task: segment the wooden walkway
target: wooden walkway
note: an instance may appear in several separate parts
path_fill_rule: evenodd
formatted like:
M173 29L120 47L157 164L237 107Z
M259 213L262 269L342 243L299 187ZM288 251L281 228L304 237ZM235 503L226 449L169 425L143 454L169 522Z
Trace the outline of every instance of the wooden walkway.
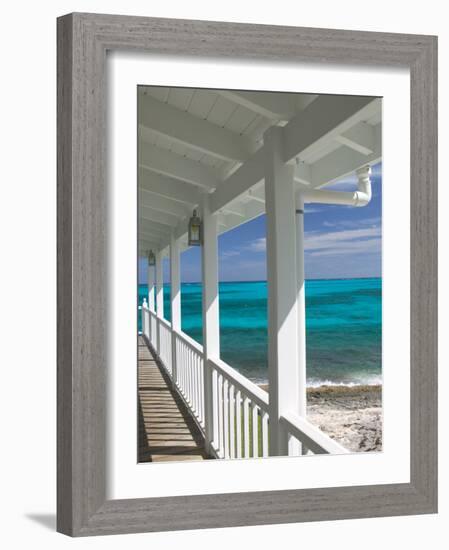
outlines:
M209 458L205 452L203 436L194 421L189 411L177 393L172 389L170 380L158 364L142 337L139 336L138 392L139 396L139 462L149 462L199 460Z

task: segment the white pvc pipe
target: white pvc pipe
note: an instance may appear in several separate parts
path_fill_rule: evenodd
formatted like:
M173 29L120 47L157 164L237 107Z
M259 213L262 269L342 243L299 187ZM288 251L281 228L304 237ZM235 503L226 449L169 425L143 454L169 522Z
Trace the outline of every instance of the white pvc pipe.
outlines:
M308 203L312 203L349 205L359 207L366 206L370 201L372 197L371 183L370 179L371 169L368 165L356 171L358 178L358 190L354 192L348 192L320 189L313 189L309 190L305 187L302 191L304 198L304 202Z

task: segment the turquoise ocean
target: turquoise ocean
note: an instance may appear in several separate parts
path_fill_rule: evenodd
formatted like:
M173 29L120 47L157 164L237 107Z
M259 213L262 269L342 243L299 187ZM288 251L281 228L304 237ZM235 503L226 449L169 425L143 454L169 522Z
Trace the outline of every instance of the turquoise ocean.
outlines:
M306 280L306 332L307 354L307 382L309 386L332 385L381 384L382 369L381 365L382 345L381 331L382 323L381 278L366 278L360 279ZM267 382L267 283L263 281L250 282L221 282L219 286L220 312L220 342L222 359L256 383ZM201 344L202 338L201 307L201 283L183 283L181 289L182 330ZM170 321L170 286L164 283L164 317ZM147 293L147 285L139 285L139 305Z

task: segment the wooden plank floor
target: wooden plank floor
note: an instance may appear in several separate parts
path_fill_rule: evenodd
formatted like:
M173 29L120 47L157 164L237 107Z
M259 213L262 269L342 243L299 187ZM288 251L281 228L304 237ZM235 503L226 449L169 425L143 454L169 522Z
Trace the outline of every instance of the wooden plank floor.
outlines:
M170 380L158 364L142 337L139 336L138 390L139 394L139 462L149 462L199 460L209 458L205 452L203 438L189 411L175 391L171 389Z

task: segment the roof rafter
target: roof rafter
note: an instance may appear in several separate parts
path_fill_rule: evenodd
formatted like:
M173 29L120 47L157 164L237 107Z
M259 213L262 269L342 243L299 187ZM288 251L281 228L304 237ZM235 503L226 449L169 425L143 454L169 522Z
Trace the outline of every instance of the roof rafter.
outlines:
M172 178L165 176L142 167L140 174L139 184L143 189L178 202L193 206L200 203L202 195L205 192L197 186L182 180Z
M369 155L373 153L375 147L374 138L374 127L365 122L361 122L335 138L338 142L362 154Z
M179 220L178 217L164 212L161 212L150 207L140 205L139 207L140 217L146 219L157 222L160 224L165 225L171 227L175 227L178 223Z
M165 238L165 237L146 231L142 231L139 233L142 237L142 238L148 241L153 241L156 243L160 244Z
M149 207L159 211L174 215L182 218L183 217L189 214L190 210L187 206L152 192L145 189L141 189L140 201L140 205L144 207Z
M141 254L146 254L150 249L157 250L163 245L159 242L156 242L152 240L149 240L143 237L144 238L139 238L139 249Z
M362 167L368 164L373 164L381 160L381 124L374 128L377 136L375 140L375 149L369 156L362 153L358 153L346 147L342 147L324 157L312 165L312 187L317 188L335 182Z
M289 162L304 155L318 144L342 134L358 122L372 115L379 107L379 100L371 97L349 96L319 96L308 107L293 118L283 129L284 153L284 161ZM220 210L229 202L233 200L264 179L264 150L262 146L252 157L238 168L234 173L221 183L217 189L211 194L211 207L212 211ZM314 164L299 163L296 168L296 180L301 183L312 184L314 168L320 164L321 160ZM365 163L370 161L366 158Z
M164 236L169 236L171 229L165 225L152 220L147 219L140 217L139 220L139 227L150 232Z
M235 103L244 107L273 121L288 121L297 111L306 106L306 102L301 103L301 97L297 94L273 92L260 92L229 90L216 90L219 94ZM304 95L304 99L310 97L313 99L314 96Z
M140 120L142 128L148 128L160 135L168 137L172 140L202 152L210 154L220 159L243 162L249 157L254 149L249 139L225 128L221 128L217 125L197 117L187 112L157 100L148 95L141 98Z
M305 156L310 148L316 148L317 143L324 139L332 139L345 132L360 120L361 112L367 117L377 109L378 99L362 96L342 96L338 95L332 96L324 95L319 97L304 110L294 117L283 129L284 155L284 162L289 162L300 155Z
M167 150L143 143L141 149L139 162L140 166L161 174L172 177L179 180L186 181L209 190L216 188L219 182L216 172L196 161L181 156Z

